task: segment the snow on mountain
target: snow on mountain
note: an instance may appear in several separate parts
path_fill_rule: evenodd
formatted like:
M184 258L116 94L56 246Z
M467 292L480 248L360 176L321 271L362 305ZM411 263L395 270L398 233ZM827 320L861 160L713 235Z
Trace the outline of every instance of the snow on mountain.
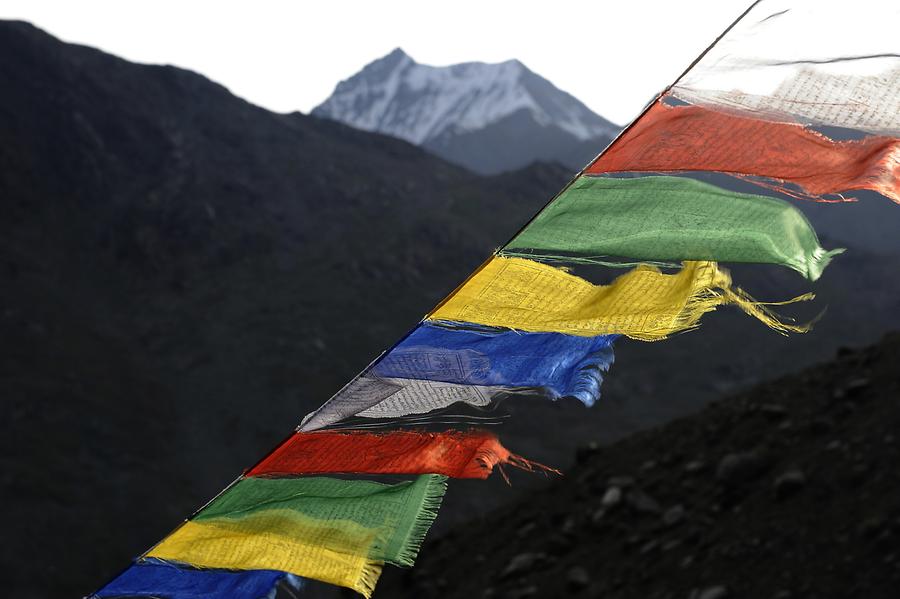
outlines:
M388 134L425 147L446 158L482 172L497 172L526 165L536 160L555 160L576 168L602 149L602 143L617 134L618 127L594 113L579 101L530 70L517 59L495 64L475 62L439 67L418 64L400 48L362 68L359 73L339 83L332 95L312 112L314 116L330 118L361 129ZM568 154L586 144L592 148L590 152L579 151L578 164ZM513 145L523 143L534 152Z

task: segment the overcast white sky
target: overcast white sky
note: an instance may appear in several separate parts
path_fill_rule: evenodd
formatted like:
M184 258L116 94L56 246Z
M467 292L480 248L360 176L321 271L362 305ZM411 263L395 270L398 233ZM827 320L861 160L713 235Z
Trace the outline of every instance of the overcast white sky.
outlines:
M339 80L349 77L367 63L399 46L422 64L443 65L475 60L497 62L515 57L610 120L622 124L630 120L655 93L673 81L696 56L749 5L751 0L536 1L476 0L305 1L295 0L178 0L2 0L0 18L26 20L67 41L90 45L137 62L171 64L200 72L252 102L279 112L308 111L326 98Z

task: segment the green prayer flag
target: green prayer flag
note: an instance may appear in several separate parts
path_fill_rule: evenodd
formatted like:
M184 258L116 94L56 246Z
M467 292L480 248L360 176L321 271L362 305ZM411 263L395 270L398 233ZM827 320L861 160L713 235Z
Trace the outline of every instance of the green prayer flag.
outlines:
M784 200L758 195L734 192L694 179L669 176L651 176L636 178L620 178L581 176L502 250L501 254L537 259L594 258L615 256L640 260L701 260L779 264L798 271L810 280L818 278L834 254L842 253L843 249L827 251L822 248L810 223L799 210Z

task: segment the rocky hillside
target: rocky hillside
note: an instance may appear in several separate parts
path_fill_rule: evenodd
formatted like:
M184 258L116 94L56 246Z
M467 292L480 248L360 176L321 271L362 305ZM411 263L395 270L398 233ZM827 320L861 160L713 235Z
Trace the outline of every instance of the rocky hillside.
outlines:
M415 569L400 575L393 570L384 578L374 597L414 597L523 599L542 597L689 599L893 598L900 583L900 375L900 334L889 335L880 344L858 351L843 348L833 361L756 387L714 403L698 413L612 445L590 444L579 452L576 465L546 489L426 545Z
M537 161L559 162L577 172L617 134L619 128L593 112L578 100L515 60L494 64L476 62L440 67L419 64L399 48L363 67L360 72L339 83L332 95L311 113L315 116L333 119L364 130L392 135L419 145L446 159L480 173L491 174L521 168Z

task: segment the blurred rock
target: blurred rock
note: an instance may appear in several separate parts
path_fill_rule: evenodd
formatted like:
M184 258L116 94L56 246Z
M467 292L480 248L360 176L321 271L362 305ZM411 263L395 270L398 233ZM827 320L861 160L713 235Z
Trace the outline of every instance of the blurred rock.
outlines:
M537 524L533 521L530 521L523 524L517 531L517 535L521 538L527 537L530 534L537 528Z
M693 474L702 471L705 467L705 463L701 460L692 460L685 465L684 471L689 474Z
M801 470L795 469L786 472L778 476L774 482L774 487L776 498L780 500L788 497L800 491L807 483L806 477Z
M685 511L684 507L682 505L678 504L666 510L662 517L663 523L667 526L673 526L679 523L684 519Z
M591 578L587 570L579 565L568 570L566 577L566 585L569 590L574 591L578 591L588 587L591 583Z
M832 394L832 397L837 400L842 400L847 398L857 396L862 391L870 386L870 379L864 377L860 377L849 381L845 384L835 389Z
M623 494L621 488L613 486L608 489L601 500L601 504L604 508L609 509L614 507L621 503Z
M647 514L658 514L662 511L659 503L645 492L639 491L630 491L626 497L626 502L631 508L640 513Z
M849 394L852 394L867 388L871 385L871 380L865 377L861 377L849 381L845 387L845 391Z
M537 566L547 561L547 555L544 553L521 553L512 558L512 559L500 574L500 579L506 579L520 576L531 571Z
M715 586L704 589L696 594L696 599L726 599L729 595L728 589L723 586Z
M727 484L735 485L750 482L756 479L765 470L766 464L766 460L759 450L746 452L727 454L720 461L717 467L716 475L719 480Z

